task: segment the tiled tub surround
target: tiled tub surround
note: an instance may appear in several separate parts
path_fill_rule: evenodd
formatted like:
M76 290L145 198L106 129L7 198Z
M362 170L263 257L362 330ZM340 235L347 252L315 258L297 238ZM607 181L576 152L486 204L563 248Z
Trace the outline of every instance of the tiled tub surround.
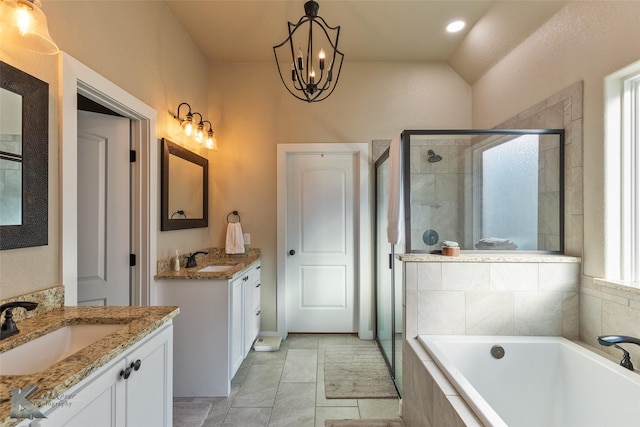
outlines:
M101 339L43 371L28 375L0 375L0 427L15 426L20 420L10 418L11 390L17 387L24 388L34 384L38 386L37 391L28 399L32 402L37 401L43 406L60 396L91 374L177 315L180 310L176 307L60 307L19 322L20 334L0 341L0 352L5 351L64 326L72 324L122 324L122 328L118 329Z
M625 335L640 337L640 283L622 283L583 276L580 291L580 339L587 344L603 350L617 360L621 359L622 352L612 347L603 347L598 345L595 337L602 335ZM640 347L635 345L622 345L631 355L631 359L637 371L640 366Z
M248 249L246 253L229 255L225 253L224 248L205 248L207 249L195 250L189 253L200 251L208 253L196 255L197 267L185 268L185 258L190 253L179 254L181 265L180 271L171 271L171 261L173 257L166 258L158 260L157 267L158 273L154 276L155 280L173 279L193 279L226 280L231 279L240 272L245 270L261 260L261 249L253 248ZM212 265L233 265L234 267L223 272L198 272L201 268Z
M558 255L508 254L463 254L457 257L426 254L408 254L398 256L404 263L405 301L405 338L403 356L403 375L405 379L403 399L403 416L407 426L448 426L481 425L462 399L415 339L416 335L549 335L577 339L579 334L579 298L578 298L581 258Z
M412 254L399 256L404 263L406 303L405 311L406 337L414 337L419 334L484 335L540 335L563 336L570 339L577 339L579 335L578 302L578 292L580 272L580 259L575 257L548 255L482 255L464 254L458 257ZM425 261L417 262L421 258Z

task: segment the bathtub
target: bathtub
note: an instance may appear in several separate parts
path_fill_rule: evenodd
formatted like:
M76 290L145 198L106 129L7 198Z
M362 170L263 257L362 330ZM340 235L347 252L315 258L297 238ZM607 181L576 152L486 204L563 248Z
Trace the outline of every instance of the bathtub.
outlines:
M640 376L595 353L567 339L556 337L455 336L421 335L419 339L435 362L481 421L488 426L531 427L609 427L640 427ZM504 352L502 359L492 356L493 346L498 346L493 351L498 357Z

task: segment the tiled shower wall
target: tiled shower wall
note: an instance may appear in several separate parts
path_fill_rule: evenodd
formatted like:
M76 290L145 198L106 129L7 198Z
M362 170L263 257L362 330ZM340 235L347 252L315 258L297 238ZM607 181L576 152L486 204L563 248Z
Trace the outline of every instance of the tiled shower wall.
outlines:
M471 183L471 161L470 140L459 139L423 140L412 138L410 150L411 196L411 236L412 248L420 250L431 250L439 248L438 243L445 240L464 242L466 248L471 242L471 219L465 207L471 206L471 188L467 188ZM427 230L435 231L440 236L435 245L429 245L422 237ZM443 158L437 162L428 162L430 150Z

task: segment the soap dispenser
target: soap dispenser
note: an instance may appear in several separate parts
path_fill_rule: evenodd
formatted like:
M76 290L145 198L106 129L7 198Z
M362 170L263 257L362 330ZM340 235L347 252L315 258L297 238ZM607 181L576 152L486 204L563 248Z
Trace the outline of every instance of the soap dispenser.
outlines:
M172 260L171 262L171 266L173 271L180 271L180 258L178 252L178 250L175 251L175 256Z

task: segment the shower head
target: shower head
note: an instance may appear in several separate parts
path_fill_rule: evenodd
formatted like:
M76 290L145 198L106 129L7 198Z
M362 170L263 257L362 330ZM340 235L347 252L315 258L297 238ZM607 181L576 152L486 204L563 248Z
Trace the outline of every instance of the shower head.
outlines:
M436 154L433 150L428 150L428 154L429 156L427 160L431 163L435 163L441 161L442 159L442 157L441 156Z

